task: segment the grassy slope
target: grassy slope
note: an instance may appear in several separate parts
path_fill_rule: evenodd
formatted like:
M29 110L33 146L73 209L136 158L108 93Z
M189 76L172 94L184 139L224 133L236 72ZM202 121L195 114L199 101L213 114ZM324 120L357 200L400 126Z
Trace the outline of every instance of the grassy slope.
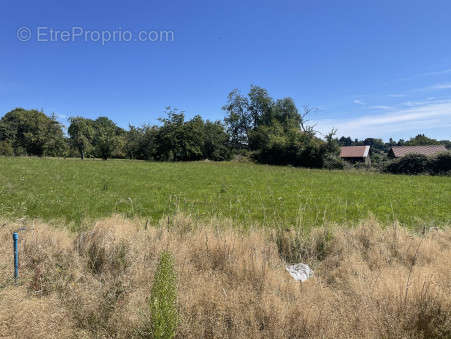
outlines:
M259 222L265 224L283 222L293 224L299 223L305 226L319 225L326 221L341 223L353 222L367 217L370 212L383 222L390 222L394 217L405 225L416 226L426 223L438 225L448 223L451 218L451 178L445 177L419 176L415 177L386 175L360 172L335 172L235 163L214 163L208 162L186 163L155 163L135 161L89 161L53 159L0 158L0 215L7 217L38 217L48 220L63 218L67 221L79 222L85 218L105 217L117 212L131 215L148 216L155 220L165 214L173 212L177 209L199 216L216 215L230 217L243 223Z

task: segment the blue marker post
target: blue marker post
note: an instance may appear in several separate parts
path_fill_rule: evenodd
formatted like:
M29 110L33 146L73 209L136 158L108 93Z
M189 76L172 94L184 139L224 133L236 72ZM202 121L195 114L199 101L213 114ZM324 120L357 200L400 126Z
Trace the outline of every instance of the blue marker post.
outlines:
M14 231L13 236L14 255L14 278L16 282L17 282L19 271L18 249L18 233Z

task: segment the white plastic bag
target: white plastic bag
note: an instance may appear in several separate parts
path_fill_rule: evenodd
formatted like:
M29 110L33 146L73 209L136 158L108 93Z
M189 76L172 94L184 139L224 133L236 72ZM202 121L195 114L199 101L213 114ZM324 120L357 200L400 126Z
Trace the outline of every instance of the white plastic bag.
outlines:
M299 264L288 265L287 264L286 269L289 273L295 280L303 282L307 280L311 277L312 277L314 272L313 271L308 265L301 263L297 263Z

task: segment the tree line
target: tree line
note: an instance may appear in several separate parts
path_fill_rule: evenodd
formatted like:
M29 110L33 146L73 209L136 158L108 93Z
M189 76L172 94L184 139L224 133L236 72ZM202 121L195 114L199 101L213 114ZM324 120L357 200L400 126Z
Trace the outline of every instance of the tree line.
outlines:
M0 155L13 156L29 155L34 156L96 158L105 159L112 158L171 161L187 161L207 159L216 160L226 160L231 158L231 150L228 146L228 136L222 123L204 120L198 115L187 121L183 112L168 108L164 118L159 119L162 124L153 126L145 125L141 127L131 126L126 130L116 125L113 121L106 117L100 117L95 120L77 116L68 119L67 135L63 132L64 126L56 120L55 115L48 116L41 111L18 108L6 114L0 120Z
M223 107L225 115L224 121L215 121L205 120L198 115L186 121L184 112L168 107L157 125L130 126L127 130L120 127L107 117L91 119L80 116L74 116L68 119L67 132L54 114L49 116L41 111L17 108L5 114L0 120L0 155L13 156L31 155L35 156L95 158L123 158L160 161L190 161L208 159L218 161L230 159L234 154L246 155L261 163L299 166L315 168L342 168L343 164L338 157L340 146L359 145L371 145L375 155L382 154L392 145L419 143L435 144L439 142L421 135L411 140L385 143L380 139L369 138L362 140L352 139L348 137L336 138L333 130L322 138L309 121L309 116L314 110L307 105L298 110L292 98L273 99L266 89L252 85L247 95L242 95L238 90L234 90L228 95L226 103Z

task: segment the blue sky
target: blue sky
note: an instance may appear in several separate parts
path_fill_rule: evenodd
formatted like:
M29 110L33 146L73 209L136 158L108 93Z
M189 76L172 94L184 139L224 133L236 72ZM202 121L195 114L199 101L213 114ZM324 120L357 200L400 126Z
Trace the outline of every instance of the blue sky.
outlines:
M227 95L235 87L247 92L251 83L267 88L274 98L291 96L299 107L305 104L320 108L313 118L317 123L318 129L324 132L333 127L338 128L338 135L357 137L406 138L422 133L440 139L451 138L451 46L450 1L361 1L170 1L26 1L1 0L0 7L1 28L0 33L0 116L16 107L43 109L47 113L55 113L62 119L68 116L79 115L93 118L105 114L124 128L131 124L155 123L166 107L170 105L186 111L188 118L196 113L213 120L224 118L223 106ZM71 41L44 41L50 30L72 32L74 26L83 31L115 32L119 35L128 30L135 38L140 31L173 31L174 41L109 41L104 44L78 36ZM31 30L31 39L23 43L17 39L17 30L24 26ZM47 33L38 40L37 31Z

